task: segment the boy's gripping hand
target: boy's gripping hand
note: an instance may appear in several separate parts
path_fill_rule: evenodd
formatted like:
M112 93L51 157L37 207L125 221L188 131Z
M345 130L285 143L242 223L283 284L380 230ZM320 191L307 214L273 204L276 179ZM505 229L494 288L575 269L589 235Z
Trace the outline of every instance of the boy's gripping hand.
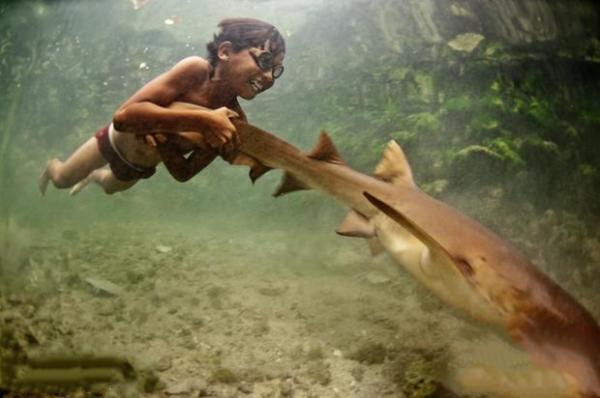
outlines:
M153 147L157 147L158 144L162 144L166 143L168 139L166 135L161 133L156 133L154 134L148 134L144 135L144 141L145 141L147 145L149 145Z
M200 132L181 132L177 134L182 138L192 142L197 148L211 149L228 161L236 157L241 142L237 134L236 129L230 119L234 117L239 117L238 113L226 107L222 107L214 110L210 110L209 118L205 121L207 128ZM145 143L153 147L167 142L167 135L158 133L144 135Z
M213 149L217 150L222 157L226 160L235 157L241 143L236 131L235 127L229 118L235 117L239 117L239 114L232 110L226 107L222 107L212 111L212 128L206 133L205 137L207 142Z

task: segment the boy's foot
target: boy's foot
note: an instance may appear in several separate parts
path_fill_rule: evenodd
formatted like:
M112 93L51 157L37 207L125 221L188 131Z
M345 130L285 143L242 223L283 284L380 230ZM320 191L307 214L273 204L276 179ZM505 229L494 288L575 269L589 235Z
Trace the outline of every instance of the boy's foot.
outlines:
M38 180L38 185L41 195L44 196L50 179L48 165L46 167L40 176Z
M91 182L92 178L92 173L85 178L73 186L69 192L70 196L74 196L76 195L82 190Z

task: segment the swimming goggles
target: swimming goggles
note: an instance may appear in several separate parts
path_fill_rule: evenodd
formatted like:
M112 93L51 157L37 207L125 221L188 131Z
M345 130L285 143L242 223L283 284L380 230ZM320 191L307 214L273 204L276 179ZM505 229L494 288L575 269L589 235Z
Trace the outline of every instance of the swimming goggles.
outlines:
M266 50L250 49L249 52L252 57L259 68L263 71L272 71L272 75L275 80L280 77L284 71L283 65L274 65L274 56L270 51Z

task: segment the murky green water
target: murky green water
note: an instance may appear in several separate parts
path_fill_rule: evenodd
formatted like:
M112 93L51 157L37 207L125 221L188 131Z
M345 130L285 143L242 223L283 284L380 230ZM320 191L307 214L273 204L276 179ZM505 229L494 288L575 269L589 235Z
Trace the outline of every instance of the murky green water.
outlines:
M36 182L48 159L65 158L111 118L117 107L141 86L188 55L206 56L205 45L224 16L258 17L276 25L287 41L286 72L271 90L241 104L250 122L309 152L321 130L327 130L348 166L371 175L388 141L394 138L405 150L417 183L425 192L464 211L515 244L598 319L600 272L600 156L600 50L599 9L590 1L567 6L553 2L403 1L382 0L367 2L232 0L222 2L150 0L136 9L129 0L102 1L13 1L0 4L0 244L1 388L49 396L62 389L69 396L97 396L330 397L444 397L457 388L460 370L482 363L508 373L530 368L526 355L441 302L387 255L374 257L364 241L340 237L334 232L348 210L320 192L300 192L273 199L282 172L273 170L252 185L245 167L233 167L219 159L190 181L179 184L160 166L156 175L125 192L107 196L95 185L75 197L51 186L42 198ZM79 357L84 354L120 356L133 364L133 378L113 368L119 381L59 385L54 380L46 392L30 383L12 384L32 369L27 360L52 354ZM553 380L539 374L540 383L554 387Z

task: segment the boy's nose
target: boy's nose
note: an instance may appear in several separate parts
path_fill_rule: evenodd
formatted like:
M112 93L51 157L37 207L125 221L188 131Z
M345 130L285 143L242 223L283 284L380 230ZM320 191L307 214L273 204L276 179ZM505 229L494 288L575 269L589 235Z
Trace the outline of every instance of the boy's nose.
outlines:
M274 80L273 75L273 70L271 69L268 70L263 72L264 81L269 83L272 84Z

